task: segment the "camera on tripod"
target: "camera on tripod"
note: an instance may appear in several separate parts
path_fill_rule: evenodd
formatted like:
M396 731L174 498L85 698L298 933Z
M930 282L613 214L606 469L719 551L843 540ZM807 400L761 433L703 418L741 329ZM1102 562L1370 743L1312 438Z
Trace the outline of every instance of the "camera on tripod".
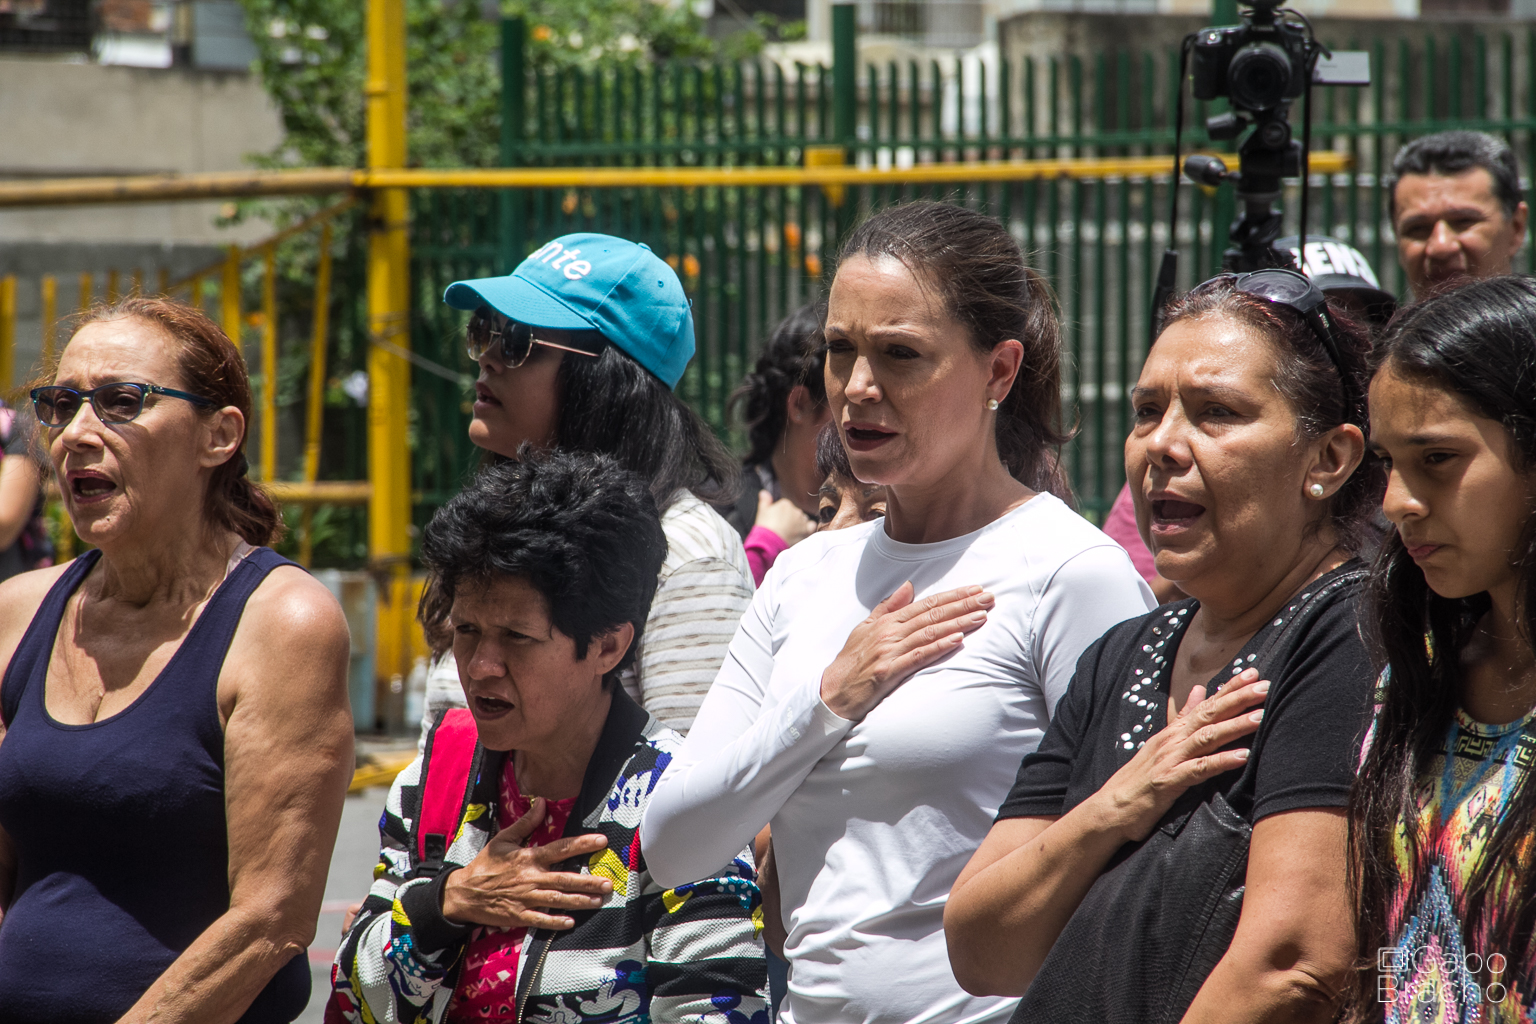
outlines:
M1177 237L1179 146L1183 123L1182 78L1189 76L1192 97L1202 100L1228 99L1229 109L1206 119L1207 135L1213 140L1232 140L1245 135L1239 147L1240 171L1230 171L1220 157L1196 153L1183 161L1182 172L1195 183L1211 187L1230 181L1242 210L1228 232L1233 245L1224 254L1225 269L1240 272L1288 265L1290 257L1272 247L1282 230L1282 212L1278 207L1285 178L1302 178L1301 235L1306 236L1307 207L1306 152L1310 142L1310 85L1369 85L1368 53L1362 52L1331 54L1315 38L1310 22L1300 12L1279 6L1283 0L1239 0L1246 8L1239 26L1204 28L1186 37L1181 52L1180 90L1175 108L1175 179L1170 198L1169 240ZM1175 287L1177 251L1172 240L1160 268L1154 293L1152 328L1154 337L1162 308ZM1292 102L1307 95L1308 127L1302 140L1294 139L1289 117Z

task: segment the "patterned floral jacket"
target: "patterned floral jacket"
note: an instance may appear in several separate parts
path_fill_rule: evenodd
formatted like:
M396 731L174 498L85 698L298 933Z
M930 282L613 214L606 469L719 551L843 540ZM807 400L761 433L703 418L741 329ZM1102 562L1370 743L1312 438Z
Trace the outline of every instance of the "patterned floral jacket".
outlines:
M529 929L520 952L517 984L517 1022L531 1024L662 1024L768 1024L760 894L748 852L713 877L665 891L652 880L639 847L639 822L651 791L682 740L618 690L563 835L601 833L610 840L605 851L566 862L562 868L604 875L615 883L609 901L596 911L578 912L572 930ZM449 871L468 864L494 835L499 784L506 755L475 745L469 773L452 791L463 794L456 836L418 836L424 793L438 800L448 779L425 778L443 762L432 757L440 721L421 756L395 780L381 823L381 855L373 886L337 955L327 1021L440 1023L445 1018L472 928L447 921L441 910L441 890Z

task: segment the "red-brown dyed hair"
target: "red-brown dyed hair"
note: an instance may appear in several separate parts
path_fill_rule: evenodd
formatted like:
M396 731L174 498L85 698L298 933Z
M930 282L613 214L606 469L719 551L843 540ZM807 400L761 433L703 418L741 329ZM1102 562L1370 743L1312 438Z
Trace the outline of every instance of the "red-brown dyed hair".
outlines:
M200 309L165 297L130 297L114 303L97 306L81 314L75 323L75 333L88 323L134 318L159 328L178 344L177 364L184 389L215 402L213 407L193 406L203 413L231 405L241 411L248 429L254 402L244 358L222 328ZM248 477L244 433L234 456L213 470L205 502L204 517L209 524L230 530L252 545L268 545L282 534L282 518L271 498Z

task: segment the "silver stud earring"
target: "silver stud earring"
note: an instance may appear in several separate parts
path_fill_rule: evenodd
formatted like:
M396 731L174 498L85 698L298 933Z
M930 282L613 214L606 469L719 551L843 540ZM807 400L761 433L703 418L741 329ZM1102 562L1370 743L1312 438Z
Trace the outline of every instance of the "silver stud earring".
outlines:
M1314 482L1308 488L1308 494L1315 499L1320 499L1324 497L1325 489L1322 484Z
M999 407L999 401L990 397L986 402L986 408L990 411L996 411Z

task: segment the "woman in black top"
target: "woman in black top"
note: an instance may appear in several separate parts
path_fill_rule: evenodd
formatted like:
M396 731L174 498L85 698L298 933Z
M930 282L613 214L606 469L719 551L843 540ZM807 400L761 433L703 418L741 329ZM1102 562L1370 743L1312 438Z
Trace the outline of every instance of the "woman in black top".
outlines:
M1136 424L1126 443L1127 471L1140 525L1162 574L1194 597L1114 628L1085 652L1037 752L1026 757L998 821L951 891L944 922L955 976L973 993L1024 994L1014 1021L1059 1021L1066 984L1082 1020L1136 1019L1127 1006L1158 1007L1158 1019L1221 1022L1329 1019L1354 953L1344 858L1348 791L1370 708L1372 672L1354 625L1361 566L1356 556L1381 487L1375 464L1362 469L1366 334L1349 320L1300 312L1322 296L1290 271L1208 281L1172 307L1133 393ZM1159 991L1183 950L1136 947L1128 963L1084 970L1084 954L1097 936L1110 944L1136 932L1128 907L1086 898L1102 874L1134 853L1156 828L1237 785L1251 742L1258 745L1248 819L1253 825L1241 918L1220 962L1181 997ZM1183 887L1176 862L1164 891L1136 894L1156 901ZM1160 943L1168 947L1197 942L1192 934Z

